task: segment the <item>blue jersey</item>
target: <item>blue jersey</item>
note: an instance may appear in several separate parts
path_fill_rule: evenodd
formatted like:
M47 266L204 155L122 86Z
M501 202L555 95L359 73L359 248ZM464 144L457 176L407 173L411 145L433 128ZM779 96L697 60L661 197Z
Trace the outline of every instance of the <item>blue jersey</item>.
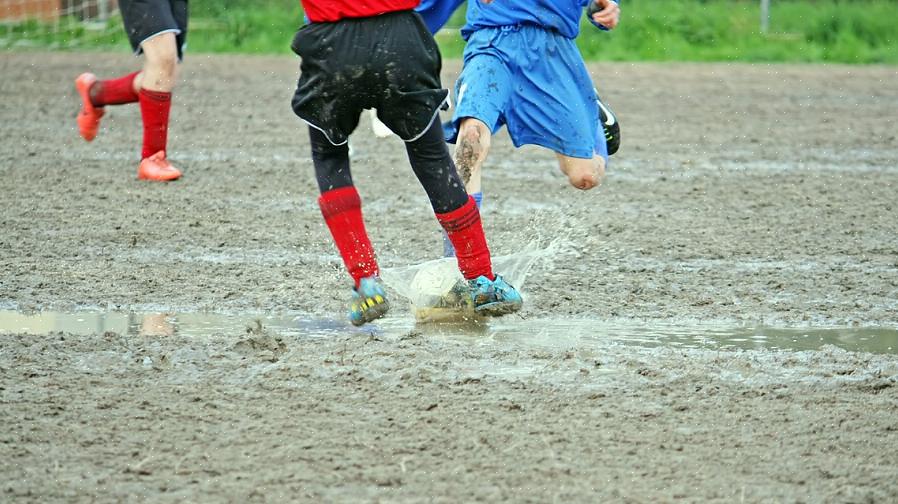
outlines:
M419 6L415 9L423 18L431 33L436 33L446 24L453 13L465 0L422 0Z
M487 5L479 0L469 0L466 18L467 23L462 29L462 36L466 41L474 31L484 28L492 28L504 26L515 26L526 25L535 26L554 31L567 38L573 39L579 34L579 22L584 8L592 0L532 0L528 1L512 0L495 0Z

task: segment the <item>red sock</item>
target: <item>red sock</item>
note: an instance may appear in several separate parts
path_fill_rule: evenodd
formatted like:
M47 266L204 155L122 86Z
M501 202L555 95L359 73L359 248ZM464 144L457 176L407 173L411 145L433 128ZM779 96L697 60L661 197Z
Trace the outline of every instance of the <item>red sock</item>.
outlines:
M133 81L139 72L135 72L119 78L100 81L91 90L91 101L95 106L100 107L107 105L115 105L138 102L138 93L133 90Z
M158 152L166 150L168 125L171 100L171 93L141 89L139 93L139 99L144 131L142 158L146 158Z
M485 276L491 280L495 278L492 271L490 254L483 230L479 212L473 197L469 196L468 202L456 210L436 215L438 220L445 230L455 249L459 268L465 279L471 280L480 276Z
M323 192L318 201L323 216L349 273L352 277L357 288L361 279L367 277L378 274L378 267L372 246L365 228L361 207L361 201L357 191L354 186L347 186Z

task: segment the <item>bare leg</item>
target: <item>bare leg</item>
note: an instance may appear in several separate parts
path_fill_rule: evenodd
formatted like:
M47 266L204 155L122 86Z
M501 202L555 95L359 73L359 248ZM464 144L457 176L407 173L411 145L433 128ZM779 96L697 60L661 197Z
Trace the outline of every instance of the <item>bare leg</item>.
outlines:
M132 86L138 92L144 130L142 154L142 160L138 168L138 178L146 180L167 181L181 177L181 172L170 164L166 158L168 130L171 101L171 92L174 86L178 64L177 53L177 42L174 33L163 33L143 42L142 47L145 57L144 68L134 79Z
M174 33L163 33L143 42L141 46L145 56L145 61L143 69L134 80L134 88L137 93L141 88L153 91L171 92L175 83L178 65L177 41Z
M455 160L458 172L464 184L468 194L473 194L481 191L481 170L490 148L491 136L490 128L481 121L470 117L462 120L460 127L455 154Z
M605 160L600 156L596 156L591 159L579 158L575 158L556 153L559 163L561 171L568 176L570 184L575 187L582 190L588 190L600 185L604 179L605 173Z

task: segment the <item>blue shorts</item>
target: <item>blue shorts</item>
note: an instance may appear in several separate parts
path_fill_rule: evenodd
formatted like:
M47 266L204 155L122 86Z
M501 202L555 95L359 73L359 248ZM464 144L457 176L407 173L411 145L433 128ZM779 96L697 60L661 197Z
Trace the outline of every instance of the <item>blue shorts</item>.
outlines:
M542 146L569 157L592 159L597 154L607 159L607 148L603 131L599 124L599 113L594 86L578 49L573 40L539 27L525 25L476 30L469 38L464 54L464 67L455 87L455 108L451 122L446 125L446 140L455 144L461 120L468 117L476 118L489 126L494 134L505 124L515 147L530 144Z

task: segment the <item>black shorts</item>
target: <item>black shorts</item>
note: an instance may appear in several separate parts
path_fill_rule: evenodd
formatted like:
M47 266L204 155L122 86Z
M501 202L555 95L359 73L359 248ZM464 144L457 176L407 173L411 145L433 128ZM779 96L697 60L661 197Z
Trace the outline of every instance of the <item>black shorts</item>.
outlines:
M346 19L331 23L313 23L301 28L294 38L292 48L301 58L301 74L292 102L294 112L313 127L320 129L334 146L344 144L357 126L362 109L376 108L379 119L403 140L415 140L426 131L448 97L448 91L442 88L440 81L441 57L435 41L418 14L411 11L400 11L373 17Z
M183 58L183 52L186 42L188 19L188 0L119 0L118 4L123 18L125 30L133 50L138 54L142 53L141 43L157 35L170 32L176 35L178 55L179 59Z

